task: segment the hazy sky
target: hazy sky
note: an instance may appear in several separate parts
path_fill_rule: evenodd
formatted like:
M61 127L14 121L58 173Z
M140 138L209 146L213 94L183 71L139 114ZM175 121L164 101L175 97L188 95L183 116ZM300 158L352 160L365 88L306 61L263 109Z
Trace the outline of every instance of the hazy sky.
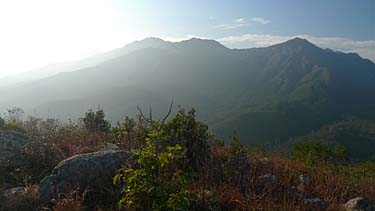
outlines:
M159 37L173 41L190 38L192 36L215 39L230 47L240 48L266 46L287 40L296 36L305 37L320 46L347 52L351 51L358 52L361 56L375 60L375 0L350 0L316 0L312 1L298 0L259 0L255 1L245 0L161 0L155 1L147 0L46 0L0 0L0 76L22 72L51 63L79 59L101 52L122 46L132 41L150 36Z

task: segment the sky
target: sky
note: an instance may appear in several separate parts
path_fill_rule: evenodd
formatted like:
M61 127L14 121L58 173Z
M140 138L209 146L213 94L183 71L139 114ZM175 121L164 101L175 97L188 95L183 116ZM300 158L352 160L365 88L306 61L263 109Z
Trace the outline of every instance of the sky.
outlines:
M347 52L355 52L366 58L375 61L375 0L282 0L160 0L156 1L144 0L0 0L0 77L17 74L50 64L66 61L77 60L123 46L130 42L152 36L171 41L177 41L197 37L217 40L227 46L233 48L263 47L282 42L297 36L305 38L321 47Z

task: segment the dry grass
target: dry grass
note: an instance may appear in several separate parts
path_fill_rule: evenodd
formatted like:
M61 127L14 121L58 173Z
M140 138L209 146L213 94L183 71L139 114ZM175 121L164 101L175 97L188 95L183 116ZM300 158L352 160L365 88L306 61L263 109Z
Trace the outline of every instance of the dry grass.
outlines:
M75 192L71 192L70 194L58 195L60 196L56 199L54 199L52 200L53 206L53 211L80 211L84 210L84 207L82 198Z
M230 155L229 149L223 148L217 148L212 151L212 161L205 168L190 187L192 193L196 195L196 199L202 204L206 204L206 210L215 210L213 203L222 210L262 210L266 211L273 210L298 210L302 211L309 210L330 210L334 211L341 210L344 203L350 199L360 196L365 197L375 203L375 187L374 179L375 175L354 176L349 173L344 172L337 167L326 164L321 164L313 166L309 166L300 161L291 160L287 158L257 151L247 152L247 161L249 165L249 169L244 170L244 162L233 163L227 160L236 159L234 155ZM266 183L263 187L258 187L256 182L258 177L266 174L276 176L276 180ZM323 202L317 206L310 206L304 203L304 199L318 198ZM308 184L301 183L299 177L306 174L309 178ZM232 170L230 174L225 173L228 169ZM201 193L209 192L209 196ZM211 202L211 207L207 205ZM228 162L231 166L227 166Z
M335 211L340 210L342 205L351 198L362 196L375 203L375 172L365 173L357 172L348 167L340 168L327 164L308 165L303 162L289 159L285 157L258 150L251 150L244 153L233 154L229 147L212 146L210 159L202 165L199 171L191 179L189 183L189 190L193 199L192 210L251 211L249 210L264 211L276 210L285 211L330 210ZM32 119L25 123L25 127L32 141L24 150L30 165L23 169L21 177L27 177L32 183L36 184L51 171L56 164L66 158L78 154L96 151L102 148L105 142L117 143L123 149L129 150L139 147L142 143L130 144L137 140L141 140L144 133L141 127L131 133L119 134L114 141L113 135L100 132L88 132L78 125L62 125L58 123ZM0 210L32 210L40 206L37 202L37 198L35 186L28 186L25 192L11 200L1 203ZM53 201L53 211L79 211L85 209L82 197L76 194L72 193L67 195L62 195ZM312 207L305 204L303 199L316 198L322 199L322 207ZM258 177L266 175L276 176L274 180L259 185ZM309 175L309 184L301 184L300 175Z

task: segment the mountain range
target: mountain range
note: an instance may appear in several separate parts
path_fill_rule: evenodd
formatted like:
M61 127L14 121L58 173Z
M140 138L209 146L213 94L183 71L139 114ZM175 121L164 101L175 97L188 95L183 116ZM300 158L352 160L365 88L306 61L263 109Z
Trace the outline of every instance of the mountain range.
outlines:
M137 105L145 109L152 108L156 116L161 116L167 109L171 101L186 108L195 107L198 111L198 116L209 125L219 138L226 139L235 131L243 143L267 146L284 146L301 137L314 138L314 134L331 125L337 125L351 118L371 124L375 121L375 64L368 59L364 59L354 53L344 53L318 47L304 39L296 38L280 44L262 48L238 49L230 49L216 41L195 38L179 42L169 42L156 38L146 38L110 52L66 65L54 74L6 86L0 88L0 110L15 106L21 107L31 115L64 119L81 117L89 108L102 107L112 122L121 121L124 116L137 114ZM350 152L360 159L372 159L371 152L375 146L375 140L370 138L364 146L364 153ZM339 139L330 142L351 147L362 133L358 133L342 143Z

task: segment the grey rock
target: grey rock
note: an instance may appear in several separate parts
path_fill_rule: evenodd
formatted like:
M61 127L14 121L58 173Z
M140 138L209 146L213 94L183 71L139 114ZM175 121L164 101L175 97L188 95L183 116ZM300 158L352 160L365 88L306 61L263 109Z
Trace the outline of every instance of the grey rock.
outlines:
M20 157L21 150L23 146L29 142L26 136L20 133L14 131L8 130L4 130L0 129L0 163L3 164L3 162L11 161L16 160Z
M270 163L270 159L266 157L259 159L259 162L264 165L268 165Z
M4 191L3 190L2 196L7 199L14 198L12 197L18 196L24 193L25 192L25 188L23 187L16 187L14 188L8 189Z
M5 122L0 116L0 128L3 128L5 123Z
M78 190L81 193L85 192L85 193L91 192L107 190L113 188L115 188L112 182L117 169L118 169L132 157L130 152L118 150L109 150L105 151L101 151L92 153L77 155L60 162L53 170L51 174L42 180L39 185L39 195L41 201L46 202L54 198L59 194Z
M362 197L358 197L353 199L352 199L348 201L348 202L344 204L344 209L347 211L375 211L375 205L371 203Z
M10 130L6 130L0 129L0 162L4 161L5 160L10 160L17 159L23 146L29 142L27 137L23 134Z
M23 152L24 147L29 141L27 137L23 134L10 130L0 129L0 182L1 180L0 187L5 189L17 186L22 185L23 181L19 181L21 178L16 178L13 174L18 172L21 168L25 166L28 161L25 156Z

